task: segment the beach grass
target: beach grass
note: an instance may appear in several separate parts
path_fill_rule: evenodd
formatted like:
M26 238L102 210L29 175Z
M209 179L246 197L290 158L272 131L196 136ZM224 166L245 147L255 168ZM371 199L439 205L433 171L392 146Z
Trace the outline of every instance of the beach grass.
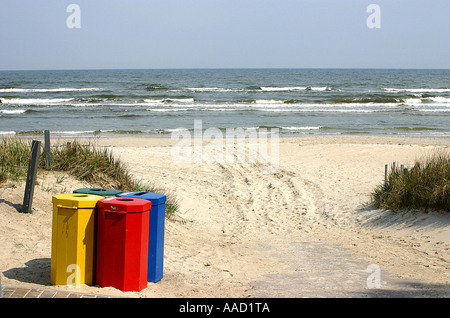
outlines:
M394 210L405 209L415 209L426 212L430 210L448 212L450 212L450 153L437 153L424 160L415 162L414 166L409 170L392 169L385 183L377 187L372 193L372 200L377 208Z
M94 187L99 187L119 190L126 192L140 191L143 192L155 192L167 195L166 210L166 215L169 219L178 210L179 205L173 192L150 185L134 178L129 172L126 167L121 161L114 157L110 151L97 146L92 143L83 143L76 141L67 142L51 148L51 154L52 170L65 172L79 180L88 182ZM0 143L0 184L9 179L18 180L22 179L26 177L28 161L30 154L30 145L18 138L3 138ZM45 169L45 155L41 155L39 165L41 169Z
M30 146L23 142L19 139L15 138L3 138L0 142L0 184L4 182L9 179L17 181L24 176L26 176L28 162L30 155Z
M124 191L131 191L135 182L122 163L114 158L112 154L105 149L102 149L91 144L82 144L77 141L73 141L54 147L51 151L52 170L61 171L66 172L80 180L96 185L99 187L117 189ZM41 155L40 166L45 167L43 157Z

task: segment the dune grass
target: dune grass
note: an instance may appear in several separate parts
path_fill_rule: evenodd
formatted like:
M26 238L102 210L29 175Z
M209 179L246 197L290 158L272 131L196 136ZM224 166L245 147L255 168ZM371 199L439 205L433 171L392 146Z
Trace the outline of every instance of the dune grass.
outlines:
M65 172L81 181L86 181L94 187L99 187L119 190L126 192L140 191L143 192L155 192L167 195L166 210L166 215L169 219L178 209L179 205L173 192L150 185L132 177L124 164L113 156L111 152L106 149L103 149L91 143L83 144L76 140L52 147L51 152L52 170ZM18 138L3 138L0 143L0 184L8 179L19 180L26 177L28 163L30 152L30 145ZM39 165L41 169L45 168L45 153L42 148Z
M18 180L24 176L26 176L27 171L27 167L30 154L30 146L23 142L19 139L15 138L4 138L0 140L0 184L4 182L9 179Z
M423 161L416 161L413 167L406 172L397 169L391 171L386 182L375 189L372 194L372 201L377 208L396 210L401 209L416 209L426 212L430 210L450 212L450 155L447 153L435 154Z

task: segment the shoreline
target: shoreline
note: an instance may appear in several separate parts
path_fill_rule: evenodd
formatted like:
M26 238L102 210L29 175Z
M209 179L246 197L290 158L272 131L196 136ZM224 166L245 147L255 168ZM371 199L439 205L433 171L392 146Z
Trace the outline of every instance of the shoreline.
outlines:
M279 136L278 140L279 144L283 144L300 142L303 144L328 143L339 144L337 143L356 144L385 144L389 145L402 144L411 144L425 146L442 146L446 148L450 148L450 138L439 136L435 137L423 136L379 136L375 135L365 136L343 135L335 136L321 136L315 135L313 136ZM163 144L167 146L173 146L180 142L178 139L173 139L169 136L152 136L130 135L81 137L57 136L50 135L50 140L51 144L57 144L61 141L66 142L72 140L76 140L89 143L100 146L109 146L113 147L118 146L128 147L143 146L149 146ZM11 136L11 138L17 138L27 140L40 140L44 145L44 134L33 136ZM201 138L204 145L214 140L210 138ZM198 138L191 135L192 141ZM237 142L240 138L233 137ZM9 137L0 136L0 139ZM224 136L223 140L229 139ZM247 137L245 142L249 142Z
M340 139L338 138L347 139L373 139L377 138L382 139L410 139L414 140L418 139L437 140L443 140L450 139L448 136L438 135L435 136L431 135L388 135L366 134L335 134L331 135L323 134L314 134L292 135L281 134L277 136L281 139L302 139L321 138ZM98 135L75 135L55 134L50 131L50 135L58 139L118 139L122 138L163 139L170 139L172 138L170 134L132 134ZM44 138L44 130L39 134L24 134L8 133L0 134L0 138L16 137L21 139ZM241 137L233 136L232 138L243 138ZM196 135L192 135L192 138L197 138ZM223 135L223 138L229 138ZM244 138L248 138L247 134ZM194 131L190 129L189 132ZM204 129L202 133L203 135Z
M320 137L382 137L405 138L449 138L450 135L446 135L414 134L385 134L363 133L335 133L331 134L309 133L300 134L286 133L280 133L277 135L281 138L297 138ZM59 138L115 138L119 137L152 138L171 138L172 132L170 131L162 133L136 133L132 132L114 133L87 133L74 131L62 132L58 131L54 132L50 131L51 134ZM44 129L42 132L36 133L9 131L0 131L0 137L26 137L28 138L44 136ZM268 133L273 128L281 129L278 127L271 127L267 128L263 127L264 128L256 128L256 130L266 129ZM179 129L193 134L194 129L187 129L181 128ZM220 132L224 132L228 129L238 129L232 127L230 128L219 128ZM242 128L246 131L250 131L253 129L247 128ZM204 133L205 129L203 129L202 134Z

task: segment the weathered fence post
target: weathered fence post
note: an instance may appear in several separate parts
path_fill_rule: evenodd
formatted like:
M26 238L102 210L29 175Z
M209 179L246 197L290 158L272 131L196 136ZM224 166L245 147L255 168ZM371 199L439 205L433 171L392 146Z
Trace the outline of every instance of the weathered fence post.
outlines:
M388 178L388 164L386 164L385 167L385 184L387 184Z
M36 140L32 141L31 153L28 170L27 175L25 190L22 208L20 212L31 213L32 203L34 190L36 179L39 159L41 142Z
M45 145L46 161L45 159L46 168L47 170L51 169L51 160L50 143L50 132L49 130L45 130L44 132L45 136Z

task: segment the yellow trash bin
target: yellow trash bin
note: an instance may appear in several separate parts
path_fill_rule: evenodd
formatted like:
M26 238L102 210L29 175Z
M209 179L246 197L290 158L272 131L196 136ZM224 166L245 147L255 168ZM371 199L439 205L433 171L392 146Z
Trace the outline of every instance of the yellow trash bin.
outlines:
M87 194L71 194L62 194L53 196L52 201L53 205L52 238L51 267L51 284L56 285L78 285L83 284L94 285L96 234L96 205L97 201L105 197Z

